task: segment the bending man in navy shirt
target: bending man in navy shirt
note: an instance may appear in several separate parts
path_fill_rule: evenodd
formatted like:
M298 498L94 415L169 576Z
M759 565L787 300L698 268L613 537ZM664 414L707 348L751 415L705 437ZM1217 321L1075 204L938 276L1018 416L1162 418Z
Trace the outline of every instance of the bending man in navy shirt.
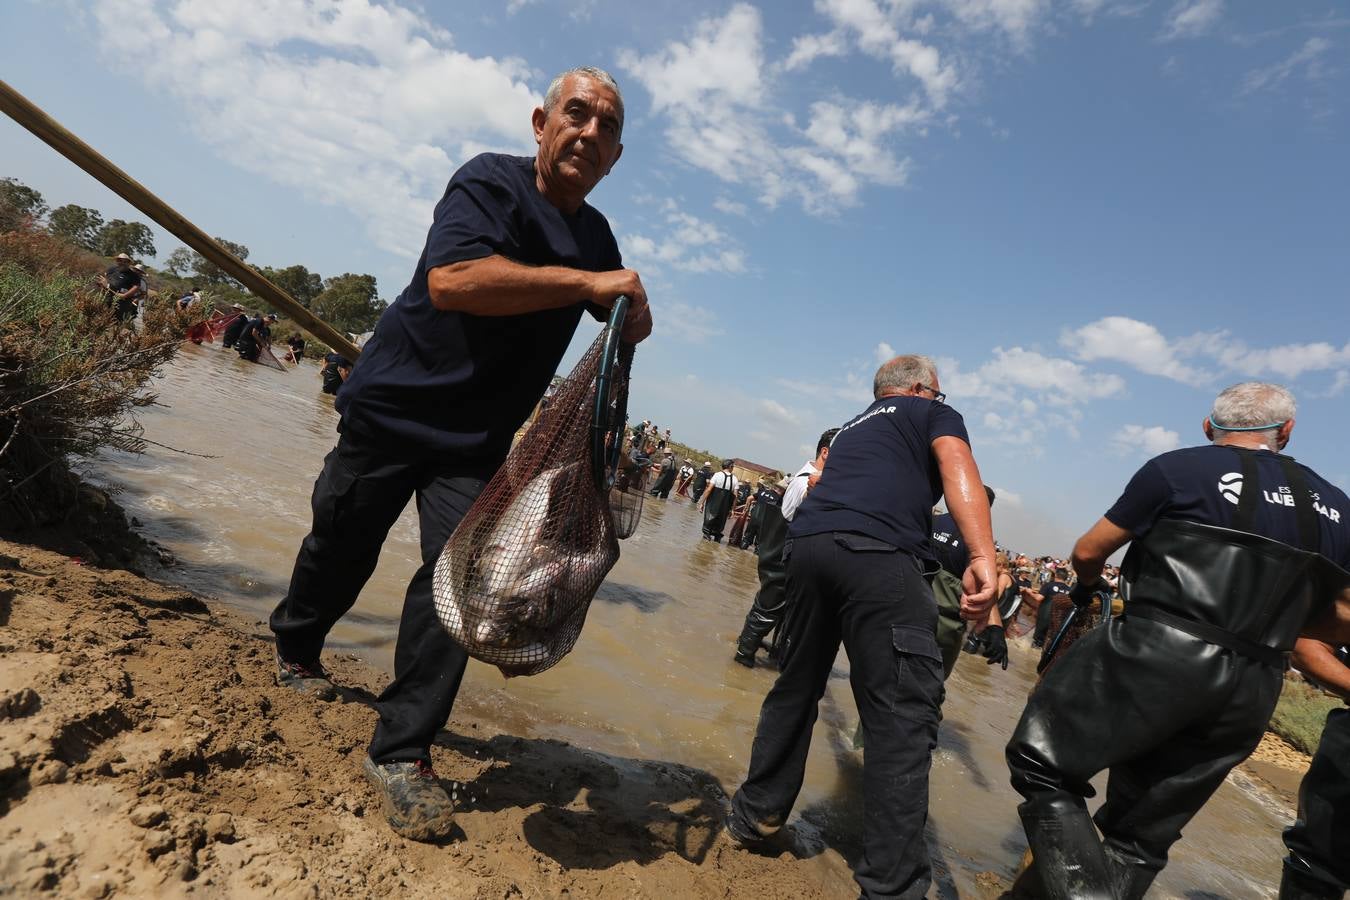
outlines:
M1282 454L1294 427L1295 399L1279 385L1252 382L1233 386L1220 393L1202 427L1212 444L1165 453L1142 466L1112 508L1075 545L1072 561L1079 580L1069 595L1079 605L1091 604L1107 557L1131 542L1121 570L1126 613L1079 639L1061 655L1033 693L1006 751L1014 788L1027 799L1018 808L1035 861L1023 877L1039 884L1045 897L1142 898L1186 825L1234 767L1251 753L1264 732L1280 694L1287 657L1301 631L1321 623L1350 579L1350 498L1315 473ZM1085 809L1092 777L1108 769L1107 798L1092 820Z
M938 728L943 672L934 632L938 612L919 560L930 559L930 511L943 495L967 542L971 558L963 576L962 611L966 618L983 623L995 596L994 549L988 504L961 415L944 403L933 361L923 356L900 356L880 367L874 380L874 403L838 431L820 481L792 518L786 550L788 602L793 610L780 660L782 669L762 708L746 780L736 794L725 826L732 841L747 847L761 844L785 823L801 787L817 709L842 639L850 662L850 678L867 748L863 768L864 849L854 871L864 898L924 898L932 880L924 833L928 802L928 775Z
M539 152L532 158L482 153L455 172L438 207L411 283L383 315L337 397L340 437L314 486L312 530L301 545L287 596L272 614L281 683L322 697L335 694L319 660L328 630L350 609L375 566L384 537L412 496L417 498L422 563L408 586L398 632L394 679L378 699L379 720L363 767L395 832L416 840L438 840L450 833L453 805L430 767L430 745L451 711L468 658L437 622L432 601L432 575L437 558L456 525L505 458L514 434L546 390L584 311L600 318L621 294L632 299L623 338L642 341L652 330L645 292L637 272L624 268L609 224L584 198L620 159L624 104L613 78L597 68L570 69L555 79L531 117Z

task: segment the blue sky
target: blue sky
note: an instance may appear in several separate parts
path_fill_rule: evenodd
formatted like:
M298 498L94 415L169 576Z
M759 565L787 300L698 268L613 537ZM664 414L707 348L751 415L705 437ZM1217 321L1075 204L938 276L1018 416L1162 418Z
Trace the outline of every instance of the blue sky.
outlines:
M1030 551L1064 553L1148 455L1204 440L1198 428L1218 388L1250 376L1286 382L1300 398L1300 418L1290 452L1346 488L1350 485L1345 389L1350 385L1350 179L1347 175L1350 9L1338 4L1205 0L820 0L814 4L714 3L642 4L539 0L486 4L173 0L90 0L84 3L4 3L0 19L10 40L2 77L210 232L247 244L257 264L303 264L326 275L370 271L391 301L407 282L435 201L453 169L480 149L532 152L528 118L553 73L572 64L601 64L618 77L628 104L624 159L590 199L611 218L627 259L648 284L658 331L637 354L634 408L694 445L783 467L799 466L820 431L865 407L876 362L893 351L935 355L949 402L965 414L985 479L1002 491L994 516L1001 541ZM8 120L0 123L3 171L41 190L52 205L73 201L116 216L144 218ZM178 245L161 233L161 258Z

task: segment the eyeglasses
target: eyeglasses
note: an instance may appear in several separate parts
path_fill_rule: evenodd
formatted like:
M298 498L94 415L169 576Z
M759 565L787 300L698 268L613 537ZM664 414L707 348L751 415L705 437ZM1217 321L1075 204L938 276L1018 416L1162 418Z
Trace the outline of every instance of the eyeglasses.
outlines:
M945 403L946 398L946 394L937 390L931 386L920 383L918 387L931 393L935 402L941 403Z

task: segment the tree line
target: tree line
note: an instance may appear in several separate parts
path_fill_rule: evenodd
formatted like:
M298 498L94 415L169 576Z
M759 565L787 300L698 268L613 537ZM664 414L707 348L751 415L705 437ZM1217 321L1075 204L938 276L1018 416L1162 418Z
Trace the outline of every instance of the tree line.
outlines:
M23 226L44 228L50 234L105 258L124 252L138 258L157 256L153 233L145 223L115 219L105 221L99 211L70 203L51 210L40 192L15 178L0 178L0 232L11 231ZM367 274L345 273L326 278L298 264L279 268L260 266L257 270L320 318L342 331L358 334L370 331L388 303L379 298L375 276ZM219 307L237 303L248 308L272 309L213 263L184 246L169 253L162 267L152 271L161 283L160 292L200 290ZM250 250L240 243L217 237L218 241L240 259L247 260Z

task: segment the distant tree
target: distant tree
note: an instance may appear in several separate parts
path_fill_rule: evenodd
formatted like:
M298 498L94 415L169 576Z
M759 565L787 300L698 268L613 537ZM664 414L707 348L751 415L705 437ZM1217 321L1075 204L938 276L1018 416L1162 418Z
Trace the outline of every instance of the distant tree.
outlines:
M195 260L195 254L186 247L179 247L172 252L165 261L164 268L177 277L185 278L194 272Z
M226 285L241 287L240 283L217 266L199 254L193 253L192 269L198 280L209 284ZM217 236L215 240L241 260L246 260L249 254L249 249L245 246Z
M48 213L48 207L40 192L13 178L7 177L0 180L0 232L13 230L25 222L34 223L38 222Z
M327 279L324 283L324 290L313 302L311 309L317 316L341 331L361 333L371 330L388 303L378 298L375 277L367 274L346 273Z
M98 211L71 204L67 204L52 210L48 219L48 231L54 235L93 252L98 252L98 235L104 224L102 216Z
M265 267L259 269L260 273L288 293L305 307L310 308L313 302L324 290L323 278L317 273L309 271L305 266L297 264L280 269Z
M143 223L114 219L103 225L98 231L95 237L95 252L110 257L124 252L136 258L156 256L156 252L151 229Z

